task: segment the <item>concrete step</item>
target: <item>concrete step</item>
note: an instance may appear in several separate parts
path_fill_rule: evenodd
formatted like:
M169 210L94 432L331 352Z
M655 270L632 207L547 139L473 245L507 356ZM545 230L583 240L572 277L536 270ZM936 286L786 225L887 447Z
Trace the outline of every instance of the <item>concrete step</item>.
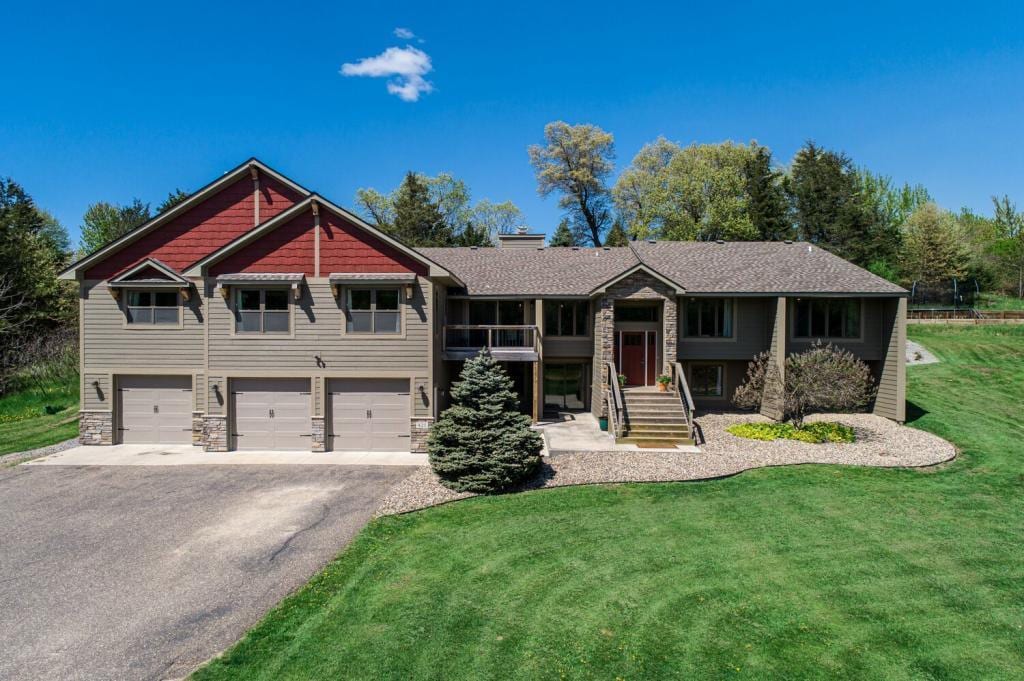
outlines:
M685 418L680 417L676 418L662 415L650 415L638 416L634 415L629 417L625 420L627 425L640 425L644 424L655 425L683 425L687 423Z
M627 429L630 435L648 434L671 433L680 434L685 437L690 436L689 428L684 424L630 424Z
M634 437L629 436L616 439L618 444L634 444L642 448L673 448L677 445L693 445L695 441L691 438L662 438Z
M640 417L657 417L685 419L685 412L681 409L652 409L644 408L640 409L634 408L627 408L625 411L627 418Z
M624 401L627 403L654 403L658 404L665 403L679 403L679 398L673 394L668 394L670 395L658 396L628 397L624 395Z

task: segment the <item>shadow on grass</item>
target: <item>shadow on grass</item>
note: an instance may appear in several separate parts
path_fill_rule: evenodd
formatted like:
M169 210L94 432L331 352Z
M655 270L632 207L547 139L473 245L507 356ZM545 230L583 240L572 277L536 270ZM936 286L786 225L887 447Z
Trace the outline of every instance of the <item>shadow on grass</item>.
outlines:
M906 424L913 423L913 422L930 413L912 401L906 400Z

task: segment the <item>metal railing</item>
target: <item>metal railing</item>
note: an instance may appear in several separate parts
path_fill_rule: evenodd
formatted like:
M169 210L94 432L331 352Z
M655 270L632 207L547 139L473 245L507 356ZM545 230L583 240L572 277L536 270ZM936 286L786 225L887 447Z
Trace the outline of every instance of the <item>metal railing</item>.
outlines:
M673 385L678 394L685 413L688 427L691 434L693 433L694 404L692 396L686 379L684 370L679 362L675 362L671 364Z
M617 438L622 436L624 427L623 400L619 383L617 370L613 361L605 361L607 373L606 388L606 398L609 423L609 431Z
M479 350L483 348L494 349L537 351L537 327L533 325L484 325L458 324L444 326L444 350Z

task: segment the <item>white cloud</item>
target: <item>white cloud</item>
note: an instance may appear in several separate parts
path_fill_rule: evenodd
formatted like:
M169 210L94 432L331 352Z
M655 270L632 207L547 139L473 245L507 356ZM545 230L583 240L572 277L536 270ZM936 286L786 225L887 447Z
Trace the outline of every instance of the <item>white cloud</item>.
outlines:
M379 55L362 59L355 63L343 63L340 73L345 76L391 77L387 84L387 91L405 101L414 102L418 100L421 94L433 92L433 85L423 77L433 69L429 55L414 47L408 46L404 48L390 47Z
M395 36L401 39L407 40L415 38L415 35L410 29L402 27L396 27L393 32Z

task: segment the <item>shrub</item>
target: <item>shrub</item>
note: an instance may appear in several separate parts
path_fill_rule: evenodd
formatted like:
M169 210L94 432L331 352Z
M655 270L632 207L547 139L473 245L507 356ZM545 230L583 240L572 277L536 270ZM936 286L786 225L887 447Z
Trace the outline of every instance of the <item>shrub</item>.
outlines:
M876 389L874 379L867 364L846 350L818 342L805 351L787 357L785 364L785 383L782 397L784 417L799 428L808 414L816 412L845 412L861 410L872 401ZM772 368L768 353L761 353L749 364L745 382L734 392L733 403L740 408L759 409L764 395L767 377Z
M750 423L738 424L728 427L727 431L732 434L743 438L767 441L779 439L786 439L814 443L832 442L837 443L850 443L855 441L855 434L852 428L839 423L831 422L814 422L799 427L786 423Z
M502 367L485 350L475 358L466 361L458 382L454 383L451 392L453 406L443 412L431 430L428 439L429 463L444 485L454 490L483 493L501 491L529 477L539 468L543 440L539 433L531 429L531 418L518 412L518 399L511 379Z

